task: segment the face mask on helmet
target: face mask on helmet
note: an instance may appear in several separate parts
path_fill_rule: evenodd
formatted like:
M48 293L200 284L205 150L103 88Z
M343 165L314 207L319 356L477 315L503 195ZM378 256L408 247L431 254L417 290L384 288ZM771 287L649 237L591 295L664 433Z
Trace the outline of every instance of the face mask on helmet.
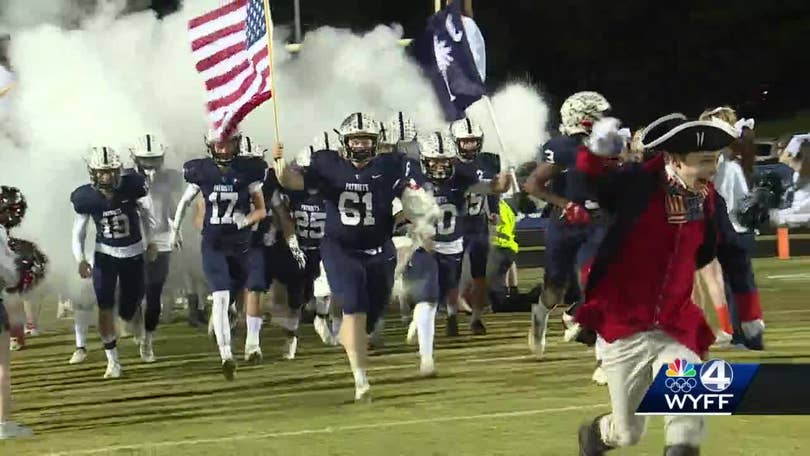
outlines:
M27 203L21 192L15 187L2 186L0 189L0 224L8 229L16 226L22 221L27 209Z
M423 158L422 161L424 173L430 178L436 180L444 180L450 178L453 174L454 170L453 159L445 158Z
M224 141L217 141L209 142L208 149L214 161L219 165L226 165L233 161L233 159L237 156L239 151L240 137L238 136L234 136Z
M150 171L154 172L161 169L164 163L164 159L161 155L161 157L134 157L133 159L136 165L140 170L145 172Z
M344 144L346 156L349 160L355 163L363 163L369 160L375 156L377 149L377 143L378 137L374 135L353 135L344 138Z
M482 142L480 138L462 138L457 140L457 144L460 158L467 161L473 160L481 150L482 146Z
M121 168L106 168L104 169L91 169L90 171L91 181L94 187L104 190L112 190L118 187L121 181Z

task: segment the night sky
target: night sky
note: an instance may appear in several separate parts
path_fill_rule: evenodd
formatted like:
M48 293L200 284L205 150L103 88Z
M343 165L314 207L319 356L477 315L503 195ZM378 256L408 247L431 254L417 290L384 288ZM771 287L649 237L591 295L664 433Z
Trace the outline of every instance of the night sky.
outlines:
M614 113L628 124L637 125L668 112L677 111L696 116L704 107L728 104L736 107L743 116L753 116L762 120L789 116L810 106L810 0L758 0L723 2L696 0L661 2L646 0L601 1L593 0L473 0L474 16L487 41L488 85L491 90L511 79L525 79L539 86L555 110L566 96L578 90L596 90L602 92L614 105ZM433 9L432 0L301 0L304 31L327 25L365 31L380 23L401 23L408 38L419 32ZM293 0L271 0L275 22L291 26L293 20ZM155 9L168 12L178 0L155 0Z

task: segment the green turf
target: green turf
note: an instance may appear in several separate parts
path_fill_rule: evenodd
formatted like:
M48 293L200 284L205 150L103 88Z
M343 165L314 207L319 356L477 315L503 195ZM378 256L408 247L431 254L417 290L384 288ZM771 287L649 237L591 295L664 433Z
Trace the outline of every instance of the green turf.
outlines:
M443 336L444 324L438 328L436 356L439 378L423 380L416 377L417 348L403 345L405 329L396 319L389 320L385 333L387 346L372 357L370 374L375 402L368 405L353 405L353 383L341 350L322 346L306 325L296 361L280 361L281 338L277 327L264 332L263 348L267 361L260 367L241 367L236 381L228 384L220 375L215 347L208 337L181 324L164 326L155 347L160 361L152 366L141 364L131 340L121 341L126 379L102 381L105 360L97 338L92 338L90 359L82 366L66 365L72 349L72 334L64 321L50 334L30 339L28 348L12 355L16 419L33 427L36 437L0 443L0 456L53 454L179 455L575 455L577 424L607 410L607 390L590 383L594 355L584 346L560 343L561 323L553 320L547 357L540 362L529 356L526 346L527 314L487 315L489 336L473 337L462 326L462 336L452 340ZM810 258L785 261L765 260L755 262L766 314L768 351L761 353L730 351L714 353L727 359L769 362L810 362L810 312L806 290L810 271ZM810 417L710 417L704 455L806 455L810 449ZM663 419L654 417L640 446L615 453L628 455L661 454ZM521 289L528 289L540 278L537 269L521 271ZM244 341L238 337L234 346L240 347Z

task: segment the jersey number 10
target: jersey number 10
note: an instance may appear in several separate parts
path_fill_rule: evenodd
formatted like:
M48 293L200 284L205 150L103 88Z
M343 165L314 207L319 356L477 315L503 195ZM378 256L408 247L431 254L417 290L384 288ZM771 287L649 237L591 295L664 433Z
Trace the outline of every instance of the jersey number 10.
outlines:
M228 224L234 223L233 216L234 209L238 200L238 193L234 192L213 192L209 194L208 200L211 204L211 215L209 223L213 225ZM220 203L227 203L224 213L220 216Z

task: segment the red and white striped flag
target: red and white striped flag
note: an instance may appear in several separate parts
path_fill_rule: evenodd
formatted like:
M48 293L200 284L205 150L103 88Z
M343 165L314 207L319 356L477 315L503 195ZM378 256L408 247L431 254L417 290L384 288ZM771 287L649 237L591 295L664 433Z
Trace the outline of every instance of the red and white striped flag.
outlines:
M222 139L232 132L246 115L262 103L271 98L270 64L268 52L267 29L263 0L236 0L191 20L189 26L192 50L198 72L204 77L207 94L207 107L212 127Z

